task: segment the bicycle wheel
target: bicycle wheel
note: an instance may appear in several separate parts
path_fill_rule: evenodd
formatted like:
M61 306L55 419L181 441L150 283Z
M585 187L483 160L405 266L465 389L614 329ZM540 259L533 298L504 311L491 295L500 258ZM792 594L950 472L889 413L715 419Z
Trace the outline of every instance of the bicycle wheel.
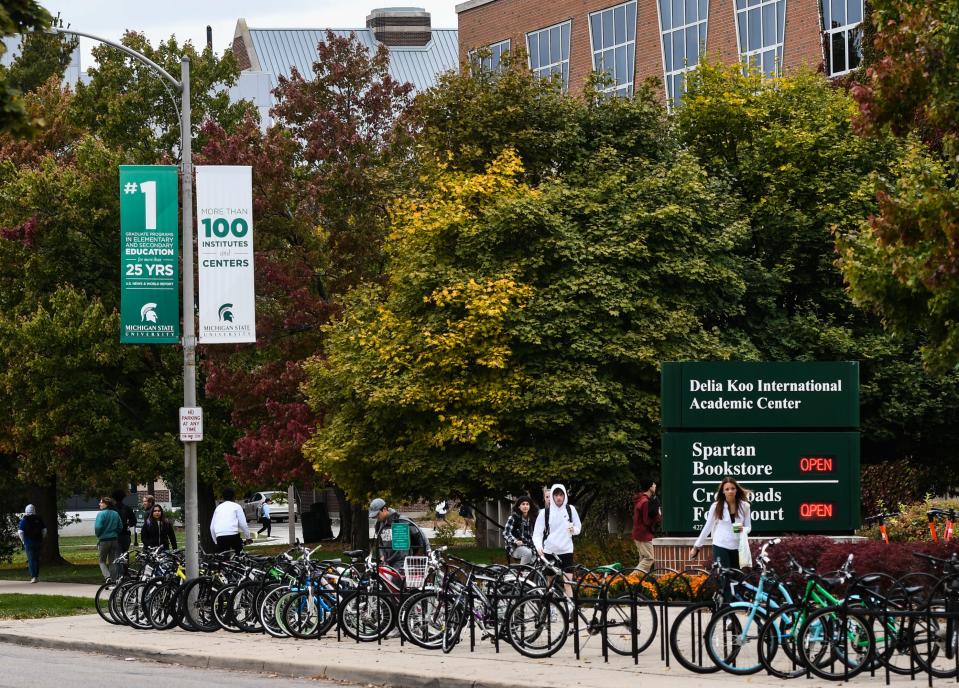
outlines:
M760 661L769 674L784 679L795 678L806 674L806 669L796 650L796 639L799 629L805 621L805 616L797 606L791 605L776 610L766 621L760 633L758 648ZM810 658L818 663L822 663L822 653L817 656L810 654ZM809 637L821 635L818 625L811 631Z
M438 590L428 590L413 595L404 600L399 611L399 629L405 640L425 649L438 649L442 647L445 622L446 617Z
M168 580L153 588L148 595L146 603L148 619L156 630L170 630L178 624L182 615L182 611L178 603L179 597L179 588L180 580L178 579Z
M636 635L637 652L641 653L649 647L656 635L658 627L658 616L652 603L644 597L639 597L636 602L635 621L633 621L632 602L631 597L610 599L606 601L602 616L602 625L606 633L606 641L610 650L621 655L632 655L633 651L632 636Z
M705 674L717 672L721 669L706 655L705 642L705 629L715 610L715 604L711 602L702 602L685 608L672 623L670 629L669 641L672 654L683 667L692 672L700 674Z
M268 634L274 637L280 638L289 637L289 633L278 619L277 614L279 601L290 592L290 585L278 585L273 587L264 595L263 600L260 605L258 613L263 630Z
M442 635L442 649L444 654L448 654L455 646L459 642L466 619L465 600L457 599L454 603L446 608L446 613L445 624Z
M122 622L116 619L111 611L110 598L113 591L117 584L111 579L103 583L97 590L95 594L95 605L97 612L103 620L114 625L122 625Z
M909 635L912 646L912 655L920 669L935 678L954 678L957 674L957 658L959 658L959 624L953 612L946 612L946 605L940 601L930 605L925 616L913 618Z
M875 647L871 624L860 610L841 606L832 606L816 610L811 613L800 629L796 639L797 654L801 662L813 675L826 680L846 680L857 675L869 667Z
M112 590L109 602L111 615L122 625L131 625L129 621L125 616L122 603L126 593L130 588L137 583L137 579L129 579L123 580L121 579Z
M349 592L341 598L338 623L343 633L352 639L364 642L374 642L386 636L395 623L396 619L396 611L391 599L363 590Z
M194 629L205 632L213 632L219 629L220 625L214 615L214 601L218 588L213 578L207 576L190 580L182 587L180 601L187 624Z
M233 611L232 598L237 589L236 585L229 585L223 587L216 591L213 600L213 615L220 628L229 632L237 633L242 632L243 629L237 625L233 617Z
M129 625L139 630L152 630L153 626L150 622L143 602L143 598L146 588L150 581L139 582L125 590L121 605L123 611L124 617L128 621Z
M552 656L562 648L569 634L569 622L566 606L556 599L539 594L532 594L520 598L509 612L506 623L507 634L512 645L523 655L532 658L539 658Z
M719 668L729 673L737 675L749 675L761 671L763 667L759 657L759 635L766 619L765 610L748 603L735 603L719 610L708 623L705 632L705 644L708 655Z
M301 639L310 639L320 637L328 631L335 619L335 601L332 596L324 592L311 592L307 590L303 590L284 596L277 606L284 628L294 637Z
M231 617L236 627L245 632L259 632L263 629L259 620L257 600L263 584L257 580L238 585L230 598Z

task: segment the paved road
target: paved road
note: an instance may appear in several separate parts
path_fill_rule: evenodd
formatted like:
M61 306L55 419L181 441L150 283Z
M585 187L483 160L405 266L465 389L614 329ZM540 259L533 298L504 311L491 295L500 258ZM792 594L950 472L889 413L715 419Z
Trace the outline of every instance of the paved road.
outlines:
M316 680L299 680L257 673L191 668L140 660L130 661L80 652L32 648L0 643L0 664L3 668L0 678L0 688L61 688L66 685L72 688L102 688L108 685L135 686L175 686L179 688L203 688L225 686L236 688L330 688L345 684Z

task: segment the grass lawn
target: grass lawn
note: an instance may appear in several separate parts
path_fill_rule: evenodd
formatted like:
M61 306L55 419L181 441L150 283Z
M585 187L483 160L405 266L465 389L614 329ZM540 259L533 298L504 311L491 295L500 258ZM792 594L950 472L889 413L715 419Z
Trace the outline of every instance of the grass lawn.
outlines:
M62 565L41 565L40 574L40 581L51 582L93 584L99 585L103 583L104 579L97 563L84 562ZM5 564L0 567L0 580L27 580L31 579L24 562L19 564Z
M0 619L28 619L96 613L93 599L54 595L10 594L0 594Z

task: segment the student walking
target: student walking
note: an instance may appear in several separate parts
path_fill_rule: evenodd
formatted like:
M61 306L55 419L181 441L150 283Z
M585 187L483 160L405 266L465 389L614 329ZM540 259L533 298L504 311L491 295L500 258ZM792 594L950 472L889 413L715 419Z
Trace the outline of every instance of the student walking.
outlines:
M23 545L26 555L29 575L31 576L31 583L37 583L39 578L40 560L43 539L47 531L41 518L36 512L34 504L28 504L25 509L25 513L19 522L17 533Z
M639 557L636 569L647 574L654 566L654 554L652 542L654 538L655 525L661 521L661 516L658 501L653 501L657 491L657 484L651 479L646 478L640 484L641 491L636 495L633 510L633 526L631 534Z
M232 550L237 554L242 550L244 543L248 544L252 542L248 525L242 509L235 501L235 490L231 488L223 488L223 500L215 509L211 520L210 531L216 544L217 553Z
M555 484L549 489L550 498L545 507L536 517L533 534L534 545L539 555L550 554L558 557L565 572L572 568L574 557L573 537L581 533L582 525L576 509L568 503L568 497L565 487L561 484ZM569 573L563 573L566 583L565 588L567 596L572 597L571 579Z
M113 566L114 562L120 555L120 550L118 541L122 525L120 516L114 508L115 502L112 497L105 496L100 499L99 506L100 510L95 521L95 532L98 542L98 562L102 573L105 579L115 578L115 574Z
M718 561L725 568L740 568L741 563L739 555L741 540L745 541L751 529L750 508L745 491L734 478L727 476L722 480L717 491L714 505L709 511L706 522L690 553L690 559L696 559L708 536L712 535L712 551L714 561ZM733 594L730 588L724 591L724 597L728 602Z
M166 517L163 508L158 504L154 504L150 513L148 513L140 532L142 545L144 548L155 547L160 547L171 550L177 550L177 542L173 525Z
M257 534L258 535L266 531L268 539L271 535L271 511L272 499L266 498L262 504L260 518L261 527Z
M505 547L509 558L518 560L521 565L530 564L534 559L533 527L537 518L538 510L528 495L520 497L515 501L512 513L506 523L503 532Z

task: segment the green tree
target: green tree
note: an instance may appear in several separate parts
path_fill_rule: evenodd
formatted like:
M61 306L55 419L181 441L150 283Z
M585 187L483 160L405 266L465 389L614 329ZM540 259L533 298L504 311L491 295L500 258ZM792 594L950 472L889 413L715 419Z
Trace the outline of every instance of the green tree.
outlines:
M31 0L5 0L0 6L0 38L32 31L41 31L50 25L52 19L49 13L39 4ZM8 82L5 74L0 73L0 132L6 131L20 136L32 133L34 125L41 123L30 117L23 102L21 91L14 85ZM0 39L0 56L7 50L5 44Z
M0 67L0 79L5 78L8 84L24 94L34 91L52 77L62 78L72 59L73 53L79 43L79 39L70 37L64 34L52 34L36 31L23 34L20 41L19 53L9 67ZM62 20L58 17L51 22L58 27L63 25Z
M730 251L743 234L717 184L687 155L677 151L661 160L625 161L611 150L595 158L588 174L535 187L523 183L524 171L516 153L506 149L482 175L439 169L420 195L393 207L394 227L389 243L389 285L358 290L348 299L342 318L330 327L326 356L309 365L306 389L312 405L328 410L323 424L305 450L320 470L329 471L354 499L376 492L403 498L458 493L470 496L497 494L555 480L567 481L583 508L610 486L628 479L631 470L654 463L659 430L658 361L728 355L718 334L702 326L740 297L743 286Z

